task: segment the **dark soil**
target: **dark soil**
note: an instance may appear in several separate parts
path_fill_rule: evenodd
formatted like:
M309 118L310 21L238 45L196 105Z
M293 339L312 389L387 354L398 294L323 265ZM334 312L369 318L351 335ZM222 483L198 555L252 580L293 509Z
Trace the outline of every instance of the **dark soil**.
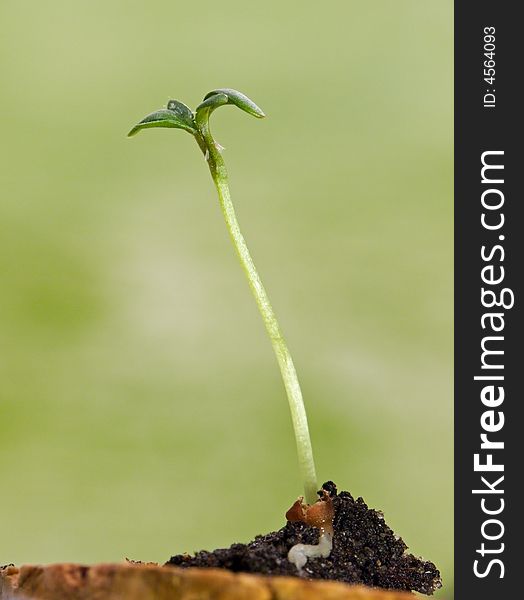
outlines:
M275 575L298 576L314 579L328 579L389 589L418 592L430 595L441 586L440 574L435 565L407 553L407 545L387 526L381 513L369 508L361 498L354 499L349 492L338 492L334 483L328 482L322 486L332 496L335 513L334 525L333 550L328 558L309 559L301 574L287 558L288 551L295 543L318 544L319 530L299 522L289 522L279 531L256 537L253 541L247 544L237 543L226 549L219 549L211 552L201 551L192 556L186 554L174 556L165 564L180 567L215 567L228 569L232 571Z

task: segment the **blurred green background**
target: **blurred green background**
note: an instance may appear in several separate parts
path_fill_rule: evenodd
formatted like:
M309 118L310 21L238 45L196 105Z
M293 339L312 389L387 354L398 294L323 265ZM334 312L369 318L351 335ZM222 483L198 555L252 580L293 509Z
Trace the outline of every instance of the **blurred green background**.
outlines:
M301 491L288 408L279 373L257 310L229 242L206 165L192 137L181 131L153 130L129 141L125 133L144 115L176 97L193 107L214 87L234 87L250 95L270 116L260 122L233 108L221 109L213 118L215 136L224 145L239 219L293 352L307 404L320 481L331 479L377 508L415 554L431 559L442 569L445 585L439 597L452 597L452 2L435 0L292 2L199 2L94 0L30 2L3 0L0 4L1 201L0 206L0 562L113 561L123 557L164 562L174 553L224 546L282 526L285 512Z

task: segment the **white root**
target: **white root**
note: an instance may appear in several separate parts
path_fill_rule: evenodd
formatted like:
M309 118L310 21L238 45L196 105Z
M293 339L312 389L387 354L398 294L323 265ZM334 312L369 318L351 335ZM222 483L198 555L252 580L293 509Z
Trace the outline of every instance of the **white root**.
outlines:
M319 538L319 543L316 545L301 544L301 543L295 545L288 551L288 560L296 566L299 572L301 571L306 564L308 558L315 558L319 557L326 558L330 555L332 548L332 542L333 534L322 529Z

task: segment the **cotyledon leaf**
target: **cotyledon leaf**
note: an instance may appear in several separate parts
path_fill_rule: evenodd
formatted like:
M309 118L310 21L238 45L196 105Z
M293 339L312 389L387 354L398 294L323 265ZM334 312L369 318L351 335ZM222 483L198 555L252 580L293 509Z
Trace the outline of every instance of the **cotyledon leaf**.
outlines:
M265 117L265 113L250 99L242 93L236 90L228 88L223 88L210 91L207 95L205 95L203 103L199 107L199 108L203 106L215 96L227 96L227 102L220 102L220 104L231 104L235 105L242 110L255 117L260 118Z
M144 129L156 127L175 128L182 129L194 135L196 130L192 111L184 104L176 100L170 100L166 109L160 109L148 115L132 128L128 135L130 137L135 135L140 131Z

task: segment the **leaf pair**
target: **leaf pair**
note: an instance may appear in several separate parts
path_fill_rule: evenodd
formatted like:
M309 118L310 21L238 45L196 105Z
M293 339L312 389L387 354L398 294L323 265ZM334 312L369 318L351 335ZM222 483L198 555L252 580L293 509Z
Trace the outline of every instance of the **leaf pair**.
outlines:
M266 115L255 103L242 93L232 89L225 88L212 91L205 95L203 102L197 107L195 115L182 101L170 100L166 109L160 109L148 115L132 128L128 134L129 138L144 129L158 127L175 128L182 129L196 136L199 130L199 124L203 119L207 120L213 111L220 106L228 104L234 105L251 115L258 118L262 118Z

